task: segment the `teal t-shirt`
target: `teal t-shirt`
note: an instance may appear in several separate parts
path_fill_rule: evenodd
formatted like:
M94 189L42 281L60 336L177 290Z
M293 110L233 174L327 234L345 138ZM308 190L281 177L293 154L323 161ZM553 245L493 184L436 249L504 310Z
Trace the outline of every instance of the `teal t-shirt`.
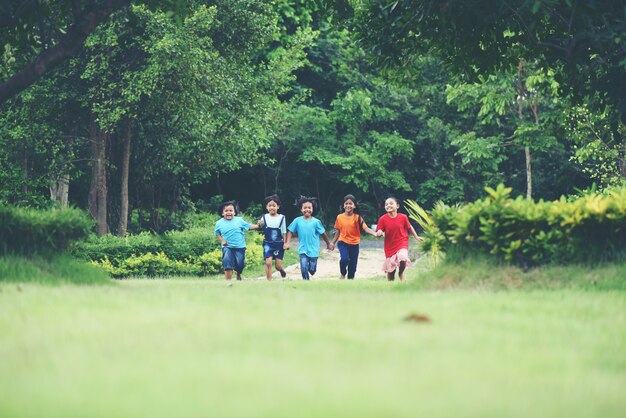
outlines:
M305 254L309 257L318 257L320 245L319 238L325 231L325 229L320 221L316 218L312 216L309 220L305 220L303 215L294 219L288 228L288 230L298 235L299 242L298 251L299 254Z
M221 235L227 242L227 248L245 248L246 246L244 232L245 231L250 229L250 224L240 217L234 217L230 221L223 218L217 221L215 227L215 235Z

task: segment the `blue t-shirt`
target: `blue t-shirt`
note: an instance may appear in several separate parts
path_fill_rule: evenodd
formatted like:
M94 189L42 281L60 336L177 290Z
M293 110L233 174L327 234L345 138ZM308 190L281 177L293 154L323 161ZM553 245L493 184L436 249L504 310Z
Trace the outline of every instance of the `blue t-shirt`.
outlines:
M325 229L320 221L316 218L312 217L308 220L304 220L304 216L301 216L294 219L288 228L288 230L298 235L299 241L298 254L305 254L309 257L318 257L320 245L319 238L325 231Z
M250 224L240 217L233 217L233 220L227 220L223 218L217 221L215 227L215 235L221 235L227 242L227 248L245 248L246 246L244 232L245 231L250 229Z

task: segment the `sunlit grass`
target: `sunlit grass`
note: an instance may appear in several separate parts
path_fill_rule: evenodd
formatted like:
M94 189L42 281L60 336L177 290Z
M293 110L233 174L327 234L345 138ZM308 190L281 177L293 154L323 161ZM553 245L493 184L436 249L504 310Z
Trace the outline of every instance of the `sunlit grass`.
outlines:
M55 285L66 283L83 284L105 284L112 283L107 273L101 269L94 267L83 261L62 255L37 256L29 257L6 255L0 258L0 282L29 282L44 283Z
M309 416L370 417L390 416L557 417L622 416L626 406L623 390L626 384L626 300L623 292L587 292L577 289L494 292L482 289L413 292L411 284L387 283L381 279L366 281L248 281L228 287L223 280L189 279L165 280L125 280L108 287L44 286L33 284L0 284L0 417L70 416L151 416L254 416L277 417ZM432 322L417 323L403 320L410 313L426 314Z

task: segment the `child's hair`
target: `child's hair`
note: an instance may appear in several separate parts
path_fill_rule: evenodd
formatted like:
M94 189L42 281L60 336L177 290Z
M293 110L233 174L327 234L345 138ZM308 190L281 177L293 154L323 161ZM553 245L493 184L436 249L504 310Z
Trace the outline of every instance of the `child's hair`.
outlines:
M315 197L309 197L301 195L296 201L294 205L301 209L303 204L308 202L312 203L313 213L315 213L317 209L317 203L318 199Z
M362 231L364 222L362 215L360 213L358 203L354 195L350 194L349 194L343 197L343 203L340 209L340 210L344 211L343 205L347 200L351 200L354 204L354 208L353 212L360 216L358 216L358 218L359 226Z
M343 199L342 204L340 208L340 212L344 210L343 206L347 200L351 200L354 204L354 213L360 214L359 210L359 206L357 201L354 195L350 194L348 194L343 197Z
M264 200L264 204L266 207L268 203L272 201L273 201L279 206L281 206L281 202L279 196L276 194L272 194L274 195L267 196Z
M223 214L224 208L228 206L233 206L235 212L235 216L239 214L239 208L238 204L235 200L232 200L221 203L218 208L218 213L221 217Z

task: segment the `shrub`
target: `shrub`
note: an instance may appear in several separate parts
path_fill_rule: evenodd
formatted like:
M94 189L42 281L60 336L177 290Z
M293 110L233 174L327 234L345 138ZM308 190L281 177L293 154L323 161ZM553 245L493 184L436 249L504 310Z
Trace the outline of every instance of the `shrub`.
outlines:
M572 201L562 198L555 202L533 201L519 197L513 200L510 196L511 189L501 185L496 189L487 188L488 197L461 207L448 207L443 205L430 212L436 226L425 235L425 248L436 246L449 254L489 254L497 259L525 265L532 265L549 263L590 262L617 260L626 256L626 188L613 190L607 195L586 195Z
M143 276L147 277L166 276L201 276L222 273L222 252L220 247L216 248L212 244L213 250L196 255L189 253L183 254L184 245L176 245L177 251L172 251L172 254L178 254L178 259L168 255L165 251L140 253L131 253L128 257L111 259L107 254L92 259L91 264L102 268L115 278L121 278L133 276ZM246 264L251 265L261 265L263 261L262 236L255 234L246 235L249 240L246 253ZM174 235L169 238L177 240L187 235ZM113 237L107 237L102 240L109 244ZM115 251L111 253L119 255L123 251ZM212 239L217 242L216 238L211 235Z
M59 210L49 210L43 211L34 209L5 206L0 206L0 255L5 254L28 255L54 253L59 253L66 249L70 242L86 238L93 226L93 220L84 212L75 208L70 208Z

